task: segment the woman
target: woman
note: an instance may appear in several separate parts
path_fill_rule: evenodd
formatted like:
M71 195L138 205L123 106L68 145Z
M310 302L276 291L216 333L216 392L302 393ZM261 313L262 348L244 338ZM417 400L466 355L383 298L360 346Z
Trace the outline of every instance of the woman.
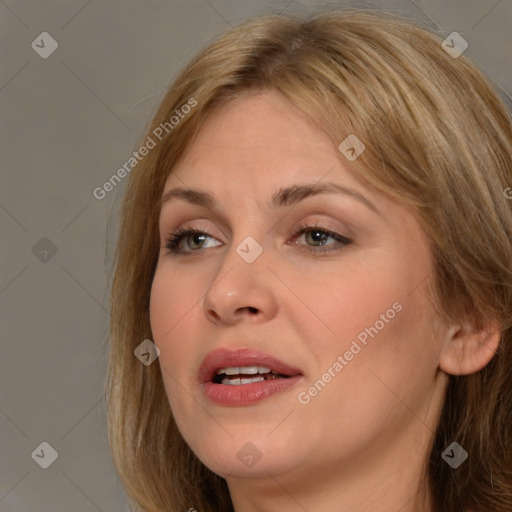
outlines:
M512 325L512 202L507 191L512 183L512 127L507 112L487 80L463 54L460 38L447 43L411 22L383 13L349 10L315 16L311 21L275 15L247 22L227 32L197 56L180 74L162 101L143 139L144 155L131 172L124 202L111 301L111 354L109 366L109 433L114 463L138 511L349 511L510 512L512 505Z

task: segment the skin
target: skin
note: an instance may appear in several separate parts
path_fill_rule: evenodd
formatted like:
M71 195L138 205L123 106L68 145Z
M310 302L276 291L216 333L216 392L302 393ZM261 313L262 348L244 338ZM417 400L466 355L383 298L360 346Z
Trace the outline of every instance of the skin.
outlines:
M407 512L432 510L425 486L424 466L442 404L449 373L471 373L485 366L496 350L499 337L466 332L463 325L449 325L437 317L427 297L433 262L425 234L411 212L361 183L350 170L350 163L325 134L276 92L265 91L234 100L207 120L182 162L168 178L163 194L176 187L199 188L211 192L219 203L214 211L176 198L163 206L160 219L161 249L152 287L150 310L151 324L169 402L183 438L206 466L226 479L236 512L396 511ZM248 407L230 407L213 404L203 395L197 371L209 351L222 347L260 349L303 371L302 383ZM279 188L304 183L330 181L355 189L375 205L379 214L350 195L326 194L309 197L292 207L273 208L266 205ZM350 347L357 335L376 323L396 302L403 307L354 357L306 405L298 401L299 392L306 392ZM186 255L172 255L166 245L169 234L179 226L204 230L207 238L187 237L180 244ZM298 224L317 225L353 240L345 246L325 234L323 247L312 231L297 236L293 233ZM250 235L264 250L252 264L243 260L235 249ZM250 468L241 463L236 454L249 441L261 451L261 459ZM332 251L308 253L326 246Z

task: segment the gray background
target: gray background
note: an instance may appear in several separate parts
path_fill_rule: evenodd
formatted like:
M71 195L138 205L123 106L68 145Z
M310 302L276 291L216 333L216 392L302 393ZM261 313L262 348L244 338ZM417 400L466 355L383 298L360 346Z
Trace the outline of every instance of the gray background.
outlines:
M0 511L87 512L128 510L125 494L115 472L108 450L103 390L108 348L104 342L108 327L108 293L109 269L118 223L118 209L123 183L101 200L93 198L93 189L101 186L127 160L164 91L180 68L215 35L250 16L285 10L306 12L319 5L384 7L428 22L446 36L457 31L470 43L467 52L494 81L509 106L512 87L512 46L509 41L512 27L512 2L508 0L416 0L324 3L281 0L273 3L244 0L193 0L157 1L83 0L61 1L8 0L0 2L2 61L0 72L1 150L0 228L2 241L0 281L1 340L0 377ZM30 45L43 32L47 32L59 43L56 51L44 60ZM41 468L35 460L49 460L50 452L38 447L47 441L59 455L48 469Z

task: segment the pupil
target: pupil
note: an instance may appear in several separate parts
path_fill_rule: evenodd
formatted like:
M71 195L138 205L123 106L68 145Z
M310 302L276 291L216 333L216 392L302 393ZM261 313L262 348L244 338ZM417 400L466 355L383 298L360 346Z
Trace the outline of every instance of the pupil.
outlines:
M318 236L312 236L313 240L316 242L322 242L322 241L326 235L326 234L321 231L317 230L313 231L309 231L310 235L320 235Z
M201 242L204 242L204 239L205 235L201 234L193 234L192 237L193 244L194 246L198 238L203 240L200 240L197 245L201 246Z

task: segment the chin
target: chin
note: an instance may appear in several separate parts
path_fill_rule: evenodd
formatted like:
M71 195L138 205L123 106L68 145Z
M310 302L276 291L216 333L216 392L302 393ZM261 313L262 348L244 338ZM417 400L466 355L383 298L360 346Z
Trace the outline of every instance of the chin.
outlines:
M213 472L224 478L234 477L249 478L268 478L269 474L276 475L286 471L290 468L291 462L285 453L281 454L275 452L270 455L255 455L246 455L240 460L237 455L237 450L230 449L221 454L217 452L205 454L201 454L200 460Z
M236 433L232 427L227 429L234 437L230 437L224 430L222 435L214 435L206 433L200 436L201 441L195 443L193 439L184 439L204 465L217 474L223 477L229 476L252 477L268 477L268 473L278 474L289 469L292 464L290 454L299 455L297 446L291 447L289 443L293 436L280 436L275 432L269 436L269 429L250 429L246 428Z

